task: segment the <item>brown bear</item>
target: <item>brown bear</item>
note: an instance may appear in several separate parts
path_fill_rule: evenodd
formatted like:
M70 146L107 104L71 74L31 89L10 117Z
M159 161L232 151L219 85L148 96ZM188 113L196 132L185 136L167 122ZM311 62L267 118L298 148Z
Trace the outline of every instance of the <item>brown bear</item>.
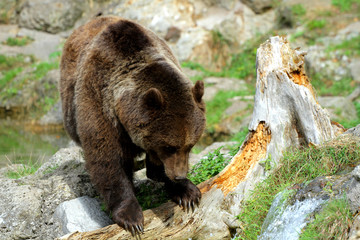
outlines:
M199 190L187 177L189 152L202 134L205 124L205 106L202 98L204 91L203 82L199 81L194 85L183 73L179 64L166 43L149 30L132 21L116 17L98 17L75 30L65 43L61 63L60 93L62 102L65 128L71 138L83 148L86 161L86 167L93 183L103 197L108 207L112 212L113 220L120 226L129 231L139 233L143 231L144 220L141 208L135 196L132 182L134 159L139 154L146 153L147 177L159 181L163 181L171 199L187 210L200 202L201 194Z

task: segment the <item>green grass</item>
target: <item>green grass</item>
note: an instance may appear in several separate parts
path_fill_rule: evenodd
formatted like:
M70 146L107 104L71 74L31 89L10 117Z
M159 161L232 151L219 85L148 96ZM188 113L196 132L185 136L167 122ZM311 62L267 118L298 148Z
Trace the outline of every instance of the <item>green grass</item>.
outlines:
M34 40L26 36L24 37L19 37L13 38L11 37L7 38L7 40L3 42L3 44L11 46L24 46L32 42Z
M315 220L309 223L306 227L300 236L299 240L322 240L343 239L347 239L347 233L351 224L352 224L353 218L348 202L345 196L339 199L334 199L327 203L319 213L315 215Z
M260 233L263 222L274 199L276 194L297 184L306 182L320 176L332 175L337 173L348 166L353 166L359 163L360 157L360 152L358 143L354 142L335 142L316 148L312 147L303 149L297 149L291 152L286 152L283 158L278 165L265 180L257 184L247 200L244 201L241 214L238 217L241 224L241 232L238 239L244 239L248 240L257 238Z
M13 56L8 56L1 54L0 55L0 71L6 71L11 70L14 68L22 67L30 65L35 61L34 57L32 56L19 55ZM28 58L27 60L25 59Z
M11 81L21 72L22 72L23 69L20 67L16 68L15 68L11 70L6 71L4 75L0 80L0 90L1 90Z
M326 21L325 19L315 19L313 20L312 20L308 22L307 22L306 26L308 30L321 29L325 27L327 22Z
M219 91L211 101L206 102L206 120L207 128L210 132L215 130L214 129L215 124L219 123L223 116L224 111L232 104L227 100L237 96L243 96L249 94L249 92L242 90L240 91Z
M182 62L182 67L186 67L191 69L200 71L203 73L203 77L207 77L211 76L218 77L225 77L243 79L248 79L254 80L256 74L256 70L255 66L256 62L256 52L259 45L266 37L258 37L252 42L246 42L242 47L242 52L237 54L233 54L231 58L230 64L224 67L221 72L217 72L211 71L205 68L200 64L190 61ZM221 39L217 41L226 41L219 37Z
M296 4L291 7L292 14L294 14L296 16L304 16L306 14L306 10L304 6L301 4Z
M319 96L346 96L350 94L354 89L351 84L353 80L350 78L344 78L338 81L333 80L323 76L320 74L316 74L312 76L311 77L311 83Z
M342 12L349 11L351 10L353 5L355 4L360 5L360 0L332 0L332 5L333 5L339 8Z
M22 165L12 169L13 170L9 170L6 174L7 177L13 179L19 179L19 178L33 174L39 169L40 165L41 164L35 163L34 163L30 165L26 165L24 164Z
M360 56L360 36L358 36L347 40L345 40L341 43L336 45L330 45L327 49L327 50L325 51L330 52L338 50L342 50L345 55L350 56L356 56L354 55Z
M357 119L355 120L348 120L346 119L339 121L340 124L346 128L351 128L357 126L359 123L360 125L360 102L354 102L354 105L356 109L357 113Z

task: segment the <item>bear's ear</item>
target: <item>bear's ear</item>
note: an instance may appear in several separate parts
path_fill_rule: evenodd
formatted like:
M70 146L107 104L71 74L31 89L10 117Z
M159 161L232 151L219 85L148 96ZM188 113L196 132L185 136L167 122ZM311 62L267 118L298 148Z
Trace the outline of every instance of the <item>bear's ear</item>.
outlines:
M164 105L164 99L161 93L158 89L154 88L150 88L144 95L143 99L143 103L150 109L161 109Z
M197 102L200 103L202 98L204 94L204 85L203 81L197 81L195 84L195 85L192 90L193 92L194 97Z

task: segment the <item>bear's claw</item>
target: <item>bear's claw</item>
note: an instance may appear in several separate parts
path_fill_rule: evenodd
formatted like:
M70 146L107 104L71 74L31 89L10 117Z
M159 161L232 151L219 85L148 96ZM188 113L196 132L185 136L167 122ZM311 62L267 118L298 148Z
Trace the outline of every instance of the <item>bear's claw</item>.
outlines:
M187 179L182 181L172 182L166 184L168 191L173 201L175 202L183 209L188 213L191 209L194 213L195 207L196 206L194 205L199 206L200 200L201 198L201 194L199 190L192 182Z
M140 206L137 201L136 201L132 199L128 199L128 200L121 202L118 206L114 208L113 213L113 219L119 226L123 228L127 231L130 232L135 239L141 239L140 234L144 232L143 223L144 220L142 211Z

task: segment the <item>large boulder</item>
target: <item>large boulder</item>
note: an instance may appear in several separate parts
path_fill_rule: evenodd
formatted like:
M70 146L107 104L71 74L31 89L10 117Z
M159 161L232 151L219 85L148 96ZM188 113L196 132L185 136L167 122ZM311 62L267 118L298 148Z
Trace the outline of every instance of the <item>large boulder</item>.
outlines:
M20 13L19 20L19 25L22 27L38 30L45 31L51 33L57 33L66 30L70 28L75 24L76 20L80 18L82 14L84 7L84 2L80 0L61 0L45 0L47 1L39 0L27 0L23 5Z
M78 147L71 147L59 151L34 174L29 176L18 179L8 179L5 172L13 171L22 166L12 166L0 169L0 234L3 239L45 239L53 239L63 234L58 221L54 221L53 214L60 203L83 196L93 197L98 196L91 183L88 175L85 171L81 149Z
M258 13L258 14L266 11L267 10L271 9L275 3L275 1L273 0L240 0L249 7L256 13Z
M238 52L240 45L256 36L257 34L267 32L275 26L275 11L271 10L263 14L256 14L247 6L239 1L235 0L220 1L214 0L204 1L196 0L176 1L172 0L158 1L143 0L141 1L122 1L119 3L110 4L104 12L104 14L112 14L131 19L136 21L151 29L161 37L166 39L180 61L195 61L213 70L218 70L229 62L232 54Z
M323 97L319 97L318 100L321 106L325 108L329 111L330 115L330 118L334 120L349 120L349 121L358 119L357 118L357 112L355 107L353 103L348 98L339 96L331 97L333 96L325 96Z

